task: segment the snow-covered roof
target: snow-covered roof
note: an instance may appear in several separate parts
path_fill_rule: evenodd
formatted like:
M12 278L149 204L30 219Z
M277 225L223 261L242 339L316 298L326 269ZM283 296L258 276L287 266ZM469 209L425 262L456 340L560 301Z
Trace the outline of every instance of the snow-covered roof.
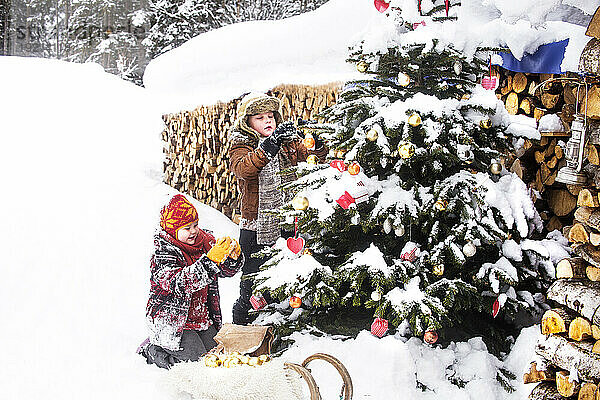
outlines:
M159 92L167 100L173 100L167 107L187 108L230 100L246 92L267 90L279 84L317 84L349 80L359 75L354 66L345 62L348 47L356 41L358 35L372 18L381 18L371 1L359 0L332 0L316 10L286 19L273 21L253 21L231 25L199 35L181 46L158 57L147 66L144 76L144 85L150 90Z

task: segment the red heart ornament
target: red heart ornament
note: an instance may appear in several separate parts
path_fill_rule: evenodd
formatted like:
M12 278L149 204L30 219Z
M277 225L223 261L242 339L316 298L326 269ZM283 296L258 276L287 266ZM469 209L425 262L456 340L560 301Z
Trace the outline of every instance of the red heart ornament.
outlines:
M330 166L337 169L341 172L342 172L346 171L347 167L344 161L342 160L337 159L330 162Z
M390 4L387 2L383 0L374 0L374 5L377 10L382 13L386 11Z
M297 238L288 238L287 241L287 246L290 251L295 254L299 254L302 250L304 248L305 242L303 238L299 237Z
M485 89L490 90L495 90L497 87L498 82L497 81L497 77L493 76L486 76L482 78L481 86L482 85Z

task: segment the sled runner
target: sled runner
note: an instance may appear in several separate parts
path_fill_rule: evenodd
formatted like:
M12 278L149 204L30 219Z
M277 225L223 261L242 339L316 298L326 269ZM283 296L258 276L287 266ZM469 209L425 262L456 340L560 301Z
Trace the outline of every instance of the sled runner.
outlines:
M305 359L302 365L291 363L285 363L286 367L295 371L302 376L302 377L307 383L310 390L311 400L321 400L322 398L315 380L307 366L311 361L319 359L327 362L333 365L342 377L343 383L340 395L340 399L347 400L351 400L353 395L353 386L351 378L345 366L336 358L330 355L323 353L316 353Z

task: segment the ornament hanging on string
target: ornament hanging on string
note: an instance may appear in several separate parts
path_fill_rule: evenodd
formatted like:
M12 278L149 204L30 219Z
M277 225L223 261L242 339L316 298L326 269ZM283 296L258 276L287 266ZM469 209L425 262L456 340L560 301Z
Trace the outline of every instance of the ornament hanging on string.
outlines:
M411 158L414 155L415 151L415 145L409 142L404 141L399 143L398 148L398 155L403 159L407 159Z
M481 128L486 129L486 130L491 128L492 126L492 122L490 118L487 118L480 120L479 125Z
M406 243L401 251L401 259L406 261L413 262L417 259L420 254L419 246L415 243L410 241Z
M292 253L296 255L300 254L303 249L305 245L305 241L302 237L298 237L298 217L295 217L295 223L294 221L295 228L294 237L291 237L286 240L286 244L288 248Z
M471 146L463 144L458 144L457 147L457 155L460 160L465 163L470 164L474 161L474 154L471 148Z
M317 155L311 154L307 157L307 163L311 165L316 165L318 161Z
M501 163L496 160L492 160L491 164L490 165L490 172L495 175L499 175L502 173L503 167Z
M461 74L463 69L462 62L457 60L457 61L454 62L453 67L454 72L457 76Z
M498 86L498 81L497 77L492 75L491 57L490 55L489 62L489 76L484 76L482 79L481 85L487 90L495 90Z
M438 199L434 205L434 207L439 211L445 211L448 205L448 201L443 199Z
M422 120L419 114L418 113L414 113L410 115L408 119L408 124L413 127L417 127L421 125L422 124Z
M424 332L424 336L423 338L426 343L430 345L432 345L436 343L438 339L438 335L436 331L431 330Z
M316 141L311 133L306 133L304 138L303 141L304 146L309 150L314 150L316 142Z
M472 241L468 241L470 242L465 243L462 249L463 254L467 257L473 257L475 254L477 249L475 245Z
M373 291L370 296L373 301L378 302L380 301L382 297L380 292L378 291Z
M358 62L356 67L359 72L364 73L368 70L369 66L370 65L366 62L361 60L361 61Z
M295 210L300 211L305 211L309 206L309 202L307 198L303 196L297 195L292 200L292 205Z
M347 170L347 166L343 160L338 159L330 161L330 165L331 167L336 169L341 172L343 172Z
M401 237L405 234L405 229L404 225L400 223L394 227L394 232L396 236Z
M495 300L493 303L492 308L492 315L494 319L498 314L500 310L503 306L506 301L507 297L506 293L501 293Z
M393 225L393 221L391 217L389 217L385 219L383 223L383 229L386 234L387 234L391 233L392 229L394 229Z
M349 174L354 176L358 174L360 171L360 165L357 163L355 162L348 166L348 172Z
M265 299L261 294L258 295L252 295L250 299L250 303L251 303L253 309L257 311L263 308L267 305L267 303Z
M374 5L377 10L381 13L385 12L388 8L390 4L390 3L383 0L374 0Z
M402 72L399 72L397 77L397 81L400 86L405 87L409 85L411 81L410 76Z
M371 333L375 336L380 338L384 336L386 334L388 330L388 321L385 319L378 317L376 317L371 326Z
M441 276L444 274L445 268L443 264L435 264L432 269L432 273L437 276Z
M299 308L302 304L302 300L299 296L295 295L296 296L291 296L289 300L289 303L292 308Z

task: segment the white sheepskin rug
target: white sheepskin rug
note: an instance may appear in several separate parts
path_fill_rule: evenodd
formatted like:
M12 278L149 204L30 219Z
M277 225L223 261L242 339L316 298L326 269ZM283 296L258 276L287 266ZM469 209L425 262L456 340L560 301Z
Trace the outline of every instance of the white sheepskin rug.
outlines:
M297 373L284 367L284 361L276 359L259 366L240 365L230 368L213 368L205 366L202 358L199 362L176 363L165 375L165 385L176 397L186 393L198 400L303 400L303 387L306 386L306 393L308 393L308 387L302 377Z

